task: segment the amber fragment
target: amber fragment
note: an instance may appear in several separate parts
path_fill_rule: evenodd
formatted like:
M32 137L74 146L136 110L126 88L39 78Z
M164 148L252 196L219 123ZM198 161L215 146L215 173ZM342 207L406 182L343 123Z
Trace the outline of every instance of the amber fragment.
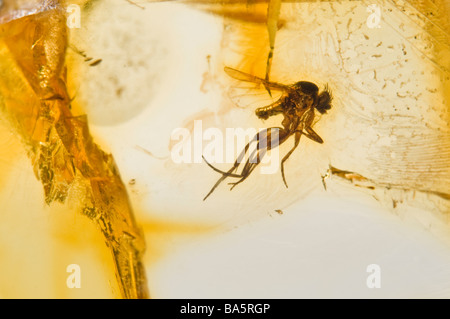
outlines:
M55 1L43 1L38 12L15 19L2 16L0 28L0 110L16 134L20 136L32 162L36 176L44 187L46 204L50 204L55 201L66 202L69 196L77 200L76 207L99 227L113 256L118 282L123 298L148 298L148 293L144 268L141 261L145 248L145 242L141 231L135 221L126 190L112 156L101 150L90 135L86 116L73 114L70 108L70 99L66 88L65 69L65 54L67 46L67 33L65 10ZM5 8L12 7L12 2L5 1Z

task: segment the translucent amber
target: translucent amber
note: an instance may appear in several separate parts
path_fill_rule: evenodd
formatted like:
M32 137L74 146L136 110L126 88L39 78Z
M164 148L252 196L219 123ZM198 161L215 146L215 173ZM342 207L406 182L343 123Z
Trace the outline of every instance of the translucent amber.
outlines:
M0 277L0 295L19 294L27 258L47 258L59 266L44 274L58 286L65 275L57 272L66 256L39 250L14 251L31 228L56 215L30 211L46 199L60 213L50 229L58 238L34 239L40 246L79 247L73 243L95 246L96 236L82 241L90 224L99 226L115 258L120 289L124 297L145 296L143 271L138 262L144 258L154 298L299 297L387 297L448 296L450 253L450 229L448 222L450 183L450 79L449 2L421 0L399 1L269 1L273 9L268 11L268 1L174 1L76 0L81 9L81 28L71 29L67 40L61 11L53 10L1 15L0 104L12 135L3 128L4 143L0 162L3 172L1 197L6 207L0 216L2 258L3 272L16 278L17 286ZM280 126L282 119L276 117L263 121L255 116L255 110L268 104L246 91L253 104L240 105L230 98L237 83L223 71L226 66L264 79L269 68L271 81L288 84L304 81L315 83L322 91L327 84L334 96L332 108L313 125L323 144L303 138L285 166L287 189L278 170L274 175L255 172L231 192L224 182L206 202L201 201L219 176L202 161L177 164L170 158L176 142L170 136L177 128L186 129L193 137L200 121L204 132L210 128L225 133L228 128L263 128ZM382 289L374 290L366 286L366 269L373 263L379 263L383 272ZM63 213L71 204L91 222L80 229L64 232L74 215ZM21 193L13 188L23 188L36 200L28 209L10 209ZM25 146L41 184L25 177L32 169L15 143L19 137ZM131 216L131 202L146 235L147 253L142 257L144 242ZM289 151L294 142L289 140L279 148L281 157ZM27 2L2 1L9 11ZM234 156L229 163L215 163L222 171L231 168ZM95 145L91 138L114 155L114 159ZM100 258L101 250L97 250L84 260ZM210 141L206 137L198 149L203 152ZM60 60L64 46L69 46L65 60ZM38 292L21 287L32 296ZM65 287L58 294L69 296ZM120 183L117 166L125 182ZM24 236L13 236L11 228ZM56 2L45 2L51 8Z

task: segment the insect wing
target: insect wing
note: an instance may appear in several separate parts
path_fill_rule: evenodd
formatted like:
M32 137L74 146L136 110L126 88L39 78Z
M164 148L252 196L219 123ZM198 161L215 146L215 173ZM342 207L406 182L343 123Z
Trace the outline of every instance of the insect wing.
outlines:
M268 81L253 75L228 67L223 68L227 74L231 77L240 81L247 82L251 82L257 84L263 85L266 89L269 88L275 90L280 90L285 91L289 89L289 87L285 85L274 82Z
M227 67L225 71L228 75L236 80L232 84L228 90L228 95L231 101L239 108L251 108L255 109L261 107L272 104L279 99L286 90L287 86L266 81L258 77ZM270 83L271 95L268 92L263 83Z
M279 91L272 91L270 96L268 92L264 87L264 86L246 83L240 82L235 85L231 86L228 90L228 96L235 106L242 108L251 108L255 109L261 107L269 105L275 102L282 96L283 92Z

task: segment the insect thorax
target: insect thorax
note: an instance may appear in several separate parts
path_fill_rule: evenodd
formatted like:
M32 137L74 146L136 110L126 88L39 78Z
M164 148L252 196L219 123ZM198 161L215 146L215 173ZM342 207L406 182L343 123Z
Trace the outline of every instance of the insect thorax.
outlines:
M318 94L319 89L316 84L306 81L299 81L293 85L295 88L300 90L304 93L307 94L314 95Z

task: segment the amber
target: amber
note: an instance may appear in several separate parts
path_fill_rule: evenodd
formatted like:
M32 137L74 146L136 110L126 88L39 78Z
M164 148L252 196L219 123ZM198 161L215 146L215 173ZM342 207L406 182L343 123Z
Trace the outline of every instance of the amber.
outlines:
M74 246L103 246L104 237L115 257L119 287L107 283L114 271L98 271L98 283L115 296L136 297L144 281L138 261L144 259L152 297L311 297L374 296L359 277L373 260L383 260L384 285L377 296L448 296L447 260L437 258L436 251L450 257L450 250L437 243L449 238L450 151L449 2L422 0L400 1L269 1L211 0L176 1L76 0L67 2L81 5L82 28L72 29L66 41L64 28L54 1L4 1L1 17L0 105L10 133L3 126L0 165L2 171L0 199L6 208L0 213L1 296L45 295L27 286L24 273L33 258L48 259L57 265L45 274L60 297L75 294L65 287L64 266L81 258L65 258ZM286 163L287 190L280 173L263 175L256 171L231 192L222 184L207 201L201 201L218 177L205 162L177 164L169 159L174 143L170 135L176 127L195 132L195 121L203 121L203 129L264 128L281 125L280 114L266 120L258 117L268 104L246 91L250 103L236 103L232 93L237 81L225 73L226 66L272 82L290 84L305 80L333 93L333 107L323 116L316 114L314 127L324 144L304 138ZM23 234L47 219L58 218L49 232L58 235L45 241L32 237L42 246L56 246L52 254L42 251L32 252L25 236L4 236L7 229ZM25 209L9 209L18 199L22 187L37 199ZM41 3L38 10L12 15L4 13L30 3ZM131 214L130 202L146 236L147 252L143 257L143 238ZM95 225L103 231L83 242L88 230ZM51 204L34 215L28 211L46 201ZM72 229L71 220L87 220L80 229ZM281 154L287 154L294 144L288 142L280 146ZM219 230L221 238L197 237ZM219 169L228 169L236 157L230 162L216 164ZM59 60L63 47L68 46L66 60ZM380 9L380 18L370 8L374 5ZM418 217L420 228L410 227ZM89 295L110 296L108 291ZM81 265L86 273L95 267ZM89 259L99 258L100 248ZM32 173L30 159L39 182ZM68 212L74 206L79 214ZM117 166L125 183L120 182Z
M0 109L12 128L19 136L30 157L36 177L41 181L45 195L45 202L49 205L55 202L67 202L69 197L80 212L96 224L112 254L116 270L116 276L123 298L148 298L147 284L142 261L145 245L143 235L134 218L126 190L112 156L101 149L93 140L90 134L86 117L71 113L71 102L66 85L65 55L67 47L67 33L65 10L55 2L45 7L41 12L15 19L0 25Z

